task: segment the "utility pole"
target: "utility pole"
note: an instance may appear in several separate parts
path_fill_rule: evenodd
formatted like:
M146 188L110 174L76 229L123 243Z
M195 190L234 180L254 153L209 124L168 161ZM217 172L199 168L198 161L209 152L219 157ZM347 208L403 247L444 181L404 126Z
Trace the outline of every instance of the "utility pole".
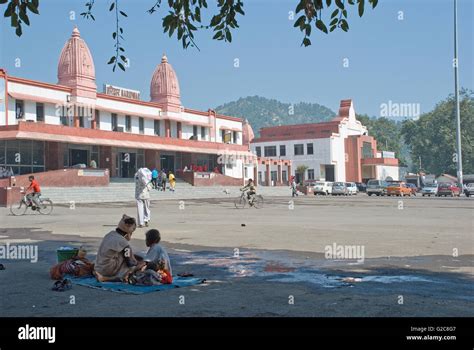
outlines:
M454 0L454 63L455 85L456 114L456 137L457 155L457 176L458 182L462 187L463 181L462 161L461 138L461 134L460 111L459 90L458 71L458 50L457 46L458 42L457 35L457 0Z

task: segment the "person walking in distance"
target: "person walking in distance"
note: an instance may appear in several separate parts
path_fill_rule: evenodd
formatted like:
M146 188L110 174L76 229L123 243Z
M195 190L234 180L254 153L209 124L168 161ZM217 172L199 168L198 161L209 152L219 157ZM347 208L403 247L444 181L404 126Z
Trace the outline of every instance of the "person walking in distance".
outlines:
M138 220L138 227L148 226L151 217L150 208L150 195L152 174L150 170L146 168L140 168L135 175L135 197L137 205Z
M290 188L292 189L292 197L298 196L297 190L297 186L294 175L291 180Z
M175 190L175 188L176 180L174 175L171 170L170 172L169 170L168 181L169 179L170 189L173 193Z
M162 173L161 179L161 183L162 191L165 191L166 189L167 177L166 170L163 170Z
M152 172L152 181L153 189L158 189L158 172L156 168L154 168Z

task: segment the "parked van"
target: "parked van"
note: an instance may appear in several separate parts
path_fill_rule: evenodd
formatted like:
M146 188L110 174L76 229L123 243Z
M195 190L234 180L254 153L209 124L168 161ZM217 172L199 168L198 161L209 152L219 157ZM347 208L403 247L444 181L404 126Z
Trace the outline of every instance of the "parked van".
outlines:
M374 180L369 180L367 183L367 193L370 197L373 194L378 196L382 195L383 196L387 194L387 188L388 184L386 181L380 180L376 180L372 179Z
M332 182L320 181L319 181L315 183L313 190L315 195L320 194L327 195L332 193Z
M356 195L358 191L358 189L356 183L352 182L346 182L346 185L348 192L349 195Z

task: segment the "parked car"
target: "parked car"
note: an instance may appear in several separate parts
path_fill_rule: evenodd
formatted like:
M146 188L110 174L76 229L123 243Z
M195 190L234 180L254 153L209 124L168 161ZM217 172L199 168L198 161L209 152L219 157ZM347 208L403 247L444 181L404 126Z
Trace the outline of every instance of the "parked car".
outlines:
M345 183L348 191L349 196L350 195L356 195L358 191L356 184L353 182L347 182Z
M357 182L356 181L356 185L357 187L359 192L366 192L367 186L365 183Z
M474 196L474 182L470 182L472 183L468 183L465 187L464 185L464 194L468 197Z
M424 196L429 196L433 195L436 196L438 191L438 184L436 183L428 183L424 185L421 191L423 197Z
M390 196L410 196L413 194L412 190L406 183L402 182L392 182L388 184L387 189L387 195Z
M406 186L410 188L412 192L412 194L416 196L417 192L418 194L418 189L416 185L412 183L406 183Z
M345 182L334 182L332 188L332 193L330 193L334 196L335 195L348 195L348 190L346 186Z
M460 188L455 184L449 183L441 183L440 185L439 183L437 195L438 197L443 196L449 196L453 197L456 196L460 196L461 192Z
M464 189L464 193L466 196L467 197L473 196L474 194L474 183L470 183L466 185Z
M332 193L332 188L333 182L321 181L320 182L316 182L313 189L314 193L314 195L320 194L327 195Z
M387 191L387 182L382 180L369 180L367 183L367 187L366 191L369 196L373 194L377 195L378 196L382 195L386 195Z

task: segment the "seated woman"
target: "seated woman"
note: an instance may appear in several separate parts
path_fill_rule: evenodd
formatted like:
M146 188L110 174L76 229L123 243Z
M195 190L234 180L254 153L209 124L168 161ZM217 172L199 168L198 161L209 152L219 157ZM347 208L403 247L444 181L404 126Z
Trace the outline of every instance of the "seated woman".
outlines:
M137 225L135 219L124 214L116 229L106 234L102 241L97 254L94 271L94 274L99 282L118 282L122 281L127 282L129 275L143 266L144 262L138 263L133 255L129 242L134 231Z
M143 261L146 265L141 268L137 273L130 277L130 283L137 284L151 285L158 284L172 284L172 271L169 257L165 249L159 244L161 240L161 236L159 231L155 229L151 229L145 233L146 240L146 244L149 249L143 258L137 255L137 259L143 259Z

